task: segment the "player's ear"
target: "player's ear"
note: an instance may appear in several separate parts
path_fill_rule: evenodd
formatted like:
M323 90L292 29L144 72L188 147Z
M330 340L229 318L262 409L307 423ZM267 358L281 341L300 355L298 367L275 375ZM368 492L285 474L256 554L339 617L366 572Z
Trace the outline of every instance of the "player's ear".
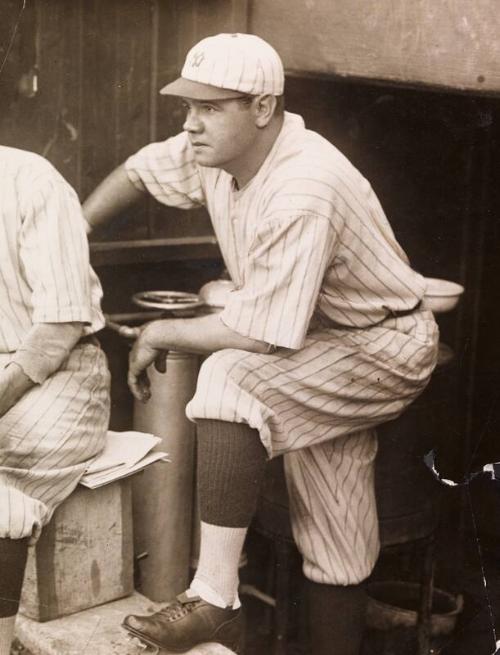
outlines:
M256 97L254 101L255 119L256 127L263 128L267 126L274 114L277 103L275 95L265 94Z

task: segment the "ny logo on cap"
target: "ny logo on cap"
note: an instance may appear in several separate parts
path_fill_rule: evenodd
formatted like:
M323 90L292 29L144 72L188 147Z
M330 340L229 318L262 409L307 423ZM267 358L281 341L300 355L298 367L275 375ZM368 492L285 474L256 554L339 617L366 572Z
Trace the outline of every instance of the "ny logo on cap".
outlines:
M198 68L204 60L205 56L204 52L195 52L192 56L191 60L190 65L193 68Z

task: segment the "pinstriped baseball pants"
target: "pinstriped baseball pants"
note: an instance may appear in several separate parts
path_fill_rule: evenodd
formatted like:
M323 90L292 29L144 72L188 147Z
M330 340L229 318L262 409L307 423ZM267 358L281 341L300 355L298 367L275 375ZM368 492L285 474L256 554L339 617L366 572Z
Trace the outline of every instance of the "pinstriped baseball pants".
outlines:
M38 537L42 527L48 523L55 509L75 488L86 467L86 463L102 449L109 422L109 391L110 377L105 356L100 348L92 344L77 344L62 367L41 385L33 387L0 420L0 537L16 539L31 536L33 543ZM0 355L0 367L9 362L9 355Z
M247 423L258 430L270 457L283 455L290 500L291 521L295 540L303 556L305 576L316 582L340 585L358 584L371 573L379 552L378 524L374 488L374 462L377 449L375 426L397 417L424 389L436 364L439 331L430 311L418 311L409 316L388 319L376 326L367 329L328 328L310 332L301 351L279 349L276 353L263 355L234 350L222 350L210 356L201 366L196 393L186 409L190 419L205 418Z

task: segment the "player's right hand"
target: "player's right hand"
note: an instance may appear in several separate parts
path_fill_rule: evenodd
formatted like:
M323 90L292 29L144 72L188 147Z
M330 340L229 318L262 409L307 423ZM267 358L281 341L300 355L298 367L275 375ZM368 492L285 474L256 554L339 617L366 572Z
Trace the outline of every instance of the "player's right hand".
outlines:
M129 355L128 385L132 393L136 399L142 402L147 402L151 396L150 381L147 372L148 367L155 362L156 369L160 372L166 371L166 358L167 352L154 348L149 345L144 329L137 338L133 346Z

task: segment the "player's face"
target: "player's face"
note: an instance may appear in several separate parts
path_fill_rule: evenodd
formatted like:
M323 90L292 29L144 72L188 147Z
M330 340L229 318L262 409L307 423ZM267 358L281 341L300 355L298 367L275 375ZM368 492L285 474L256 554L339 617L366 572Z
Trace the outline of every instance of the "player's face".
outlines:
M186 118L183 127L189 136L197 163L203 166L223 168L229 172L233 171L235 167L239 167L251 151L258 131L251 108L251 103L248 98L213 101L201 101L189 99L183 100L186 111Z

